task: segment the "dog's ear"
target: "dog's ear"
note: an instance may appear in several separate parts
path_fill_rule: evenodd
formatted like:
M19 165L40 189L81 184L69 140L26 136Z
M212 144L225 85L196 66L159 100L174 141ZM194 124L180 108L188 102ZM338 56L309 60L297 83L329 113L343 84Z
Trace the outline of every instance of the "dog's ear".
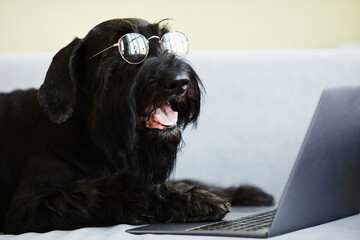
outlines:
M80 39L76 38L67 46L62 49L54 56L46 75L45 80L38 92L38 101L48 118L53 122L59 124L64 122L71 117L76 104L77 92L76 81L75 77L76 73L74 72L76 68L75 64L78 57L76 56L79 52Z

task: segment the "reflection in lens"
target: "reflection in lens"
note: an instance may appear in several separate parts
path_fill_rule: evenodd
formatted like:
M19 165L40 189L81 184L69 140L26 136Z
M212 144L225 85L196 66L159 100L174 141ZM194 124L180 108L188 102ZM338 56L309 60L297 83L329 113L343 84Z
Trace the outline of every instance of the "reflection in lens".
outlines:
M162 50L176 55L177 56L181 58L185 58L188 52L188 50L189 46L187 37L182 33L180 32L169 32L171 33L166 33L161 39L161 46Z
M145 59L148 53L149 48L148 41L143 35L136 33L129 33L125 35L119 40L119 49L120 53L124 60L128 62L129 63L135 64L140 63Z

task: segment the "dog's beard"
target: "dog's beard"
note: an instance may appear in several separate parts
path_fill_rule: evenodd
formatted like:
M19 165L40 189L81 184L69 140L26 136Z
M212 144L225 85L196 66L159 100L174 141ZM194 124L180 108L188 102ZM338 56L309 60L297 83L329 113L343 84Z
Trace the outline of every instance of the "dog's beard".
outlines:
M176 128L171 130L147 129L144 131L139 132L138 139L138 143L141 144L142 150L138 152L139 156L136 160L136 165L133 170L136 174L137 178L143 183L161 183L165 181L169 177L173 170L175 166L177 153L182 146L182 137L180 128Z

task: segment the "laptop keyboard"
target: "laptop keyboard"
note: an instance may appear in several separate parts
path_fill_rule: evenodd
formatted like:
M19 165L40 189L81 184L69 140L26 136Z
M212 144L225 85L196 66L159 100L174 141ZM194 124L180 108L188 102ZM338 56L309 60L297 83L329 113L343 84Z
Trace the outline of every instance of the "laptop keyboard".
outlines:
M253 232L262 230L270 227L276 212L276 210L272 210L267 212L239 218L232 220L203 226L195 228L189 229L191 231L232 231Z

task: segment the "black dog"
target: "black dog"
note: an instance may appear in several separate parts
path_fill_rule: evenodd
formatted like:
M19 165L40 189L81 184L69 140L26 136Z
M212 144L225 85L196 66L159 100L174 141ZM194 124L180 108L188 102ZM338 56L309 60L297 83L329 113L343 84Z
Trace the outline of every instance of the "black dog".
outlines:
M196 123L199 114L202 84L191 66L177 55L177 49L164 51L164 42L172 41L170 37L166 41L161 37L170 31L163 23L150 24L141 19L119 19L105 22L93 28L83 40L77 38L55 55L47 73L44 83L39 90L17 91L0 96L0 231L16 234L31 231L42 232L58 229L72 229L91 226L107 226L122 223L135 224L182 221L219 220L230 210L230 200L234 204L267 205L272 204L273 198L256 188L246 187L223 189L217 188L213 189L219 196L206 190L206 186L195 185L190 181L171 182L167 180L174 167L177 153L181 145L181 132L187 125ZM130 33L142 33L130 35L115 44L120 37ZM140 49L131 47L135 42Z

